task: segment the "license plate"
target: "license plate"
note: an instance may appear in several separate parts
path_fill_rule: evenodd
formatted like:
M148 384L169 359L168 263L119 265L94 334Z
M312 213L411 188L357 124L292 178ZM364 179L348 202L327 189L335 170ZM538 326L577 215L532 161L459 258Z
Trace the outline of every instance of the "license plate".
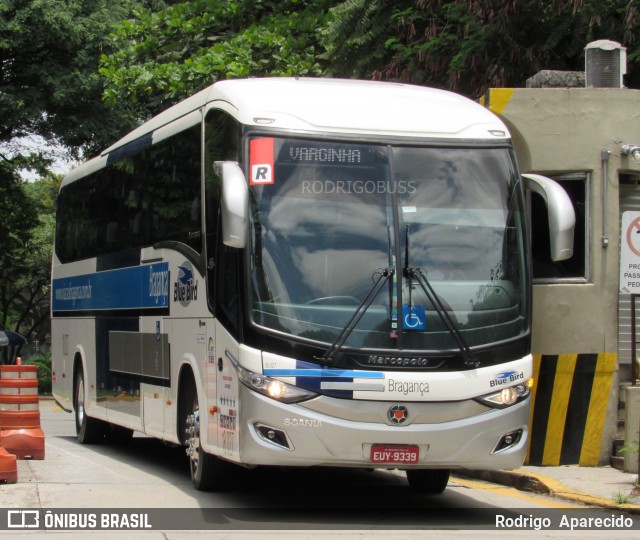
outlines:
M419 463L419 447L414 445L372 445L371 452L371 461L374 463L411 464Z

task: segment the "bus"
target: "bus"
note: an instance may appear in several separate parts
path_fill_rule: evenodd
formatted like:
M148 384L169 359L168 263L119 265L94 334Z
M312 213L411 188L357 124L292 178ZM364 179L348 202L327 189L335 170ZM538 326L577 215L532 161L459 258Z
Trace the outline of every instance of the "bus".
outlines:
M509 469L521 466L526 452L532 379L530 255L526 192L541 192L549 206L550 238L556 260L571 257L573 209L564 191L546 177L519 174L509 133L502 121L478 103L446 91L396 83L305 78L256 78L218 82L151 119L64 177L59 194L51 288L53 391L58 405L74 414L79 443L127 440L136 431L185 448L195 489L220 490L232 485L236 466L319 466L404 469L411 489L436 494L445 490L451 469Z

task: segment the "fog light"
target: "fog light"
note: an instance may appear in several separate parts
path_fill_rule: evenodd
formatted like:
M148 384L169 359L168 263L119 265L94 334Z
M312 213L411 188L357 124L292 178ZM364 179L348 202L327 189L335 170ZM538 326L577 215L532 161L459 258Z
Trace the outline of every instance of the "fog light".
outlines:
M288 439L285 432L276 428L262 424L254 424L254 428L261 439L269 443L284 449L291 450L292 446Z
M507 433L500 438L492 453L496 453L500 452L517 445L520 441L524 430L520 429L515 431Z

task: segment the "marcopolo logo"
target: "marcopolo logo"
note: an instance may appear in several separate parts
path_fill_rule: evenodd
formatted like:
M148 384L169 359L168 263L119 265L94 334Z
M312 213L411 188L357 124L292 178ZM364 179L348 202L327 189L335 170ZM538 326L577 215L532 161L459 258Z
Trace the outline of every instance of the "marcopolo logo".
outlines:
M409 414L408 410L406 406L400 404L396 404L389 408L387 412L387 416L390 422L394 424L399 425L403 424L408 420Z
M174 301L179 302L184 308L193 300L197 300L198 286L198 281L194 277L194 273L192 265L186 261L183 264L178 266L179 272L176 282L174 284Z
M524 379L524 373L511 370L507 370L496 374L494 379L490 381L490 387L496 387L504 385L510 383L520 381Z

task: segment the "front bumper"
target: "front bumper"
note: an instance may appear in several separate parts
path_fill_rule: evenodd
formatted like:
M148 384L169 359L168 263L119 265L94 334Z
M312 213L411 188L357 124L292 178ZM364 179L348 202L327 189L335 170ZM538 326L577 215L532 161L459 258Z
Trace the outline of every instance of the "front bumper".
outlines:
M404 425L390 425L381 421L357 421L340 417L353 416L352 409L359 407L362 402L324 397L294 405L286 405L258 394L240 384L239 437L239 455L241 463L249 465L306 466L335 466L377 468L429 468L510 469L520 467L525 459L529 416L529 399L506 409L490 409L469 417L432 423L423 422L429 417L429 406L438 407L437 403L406 403L407 408L419 410L415 422ZM371 448L373 444L392 445L418 445L420 459L417 464L378 464L371 461ZM522 429L522 434L516 443L500 451L494 452L503 435ZM378 409L380 418L384 419L393 402L368 402L368 406ZM329 407L316 407L315 400L331 400ZM272 441L264 435L270 429L278 434ZM334 410L333 416L309 408ZM337 414L341 407L346 411L344 415Z

